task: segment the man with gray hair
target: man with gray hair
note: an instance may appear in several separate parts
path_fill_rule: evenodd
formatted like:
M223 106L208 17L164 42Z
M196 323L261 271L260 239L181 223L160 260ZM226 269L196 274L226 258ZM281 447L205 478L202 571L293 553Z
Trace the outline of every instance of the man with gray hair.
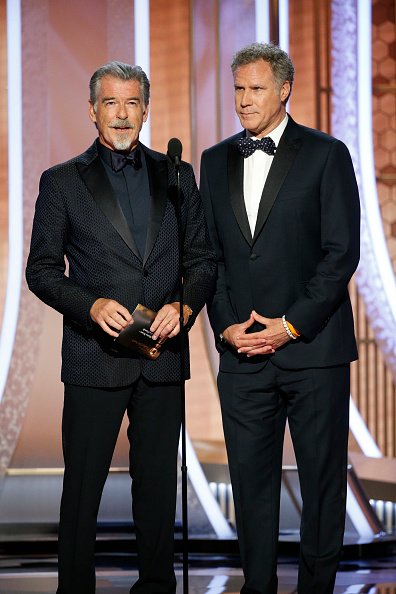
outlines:
M213 288L216 268L215 259L210 247L202 205L191 166L182 161L180 169L182 207L184 310L180 312L178 275L179 263L177 212L170 196L176 189L176 172L168 157L139 143L139 133L148 116L150 84L141 67L111 61L97 70L92 77L90 85L89 117L97 128L98 138L85 153L43 172L36 207L26 276L29 287L40 299L63 315L62 380L65 386L62 426L62 439L65 467L59 529L59 580L57 594L95 594L94 552L98 509L124 412L129 417L130 471L132 482L132 502L138 557L139 578L130 592L149 594L174 592L176 588L173 558L177 473L177 454L181 422L181 356L184 360L185 380L189 377L188 340L180 354L179 318L190 328ZM114 340L122 330L133 324L132 313L138 303L157 312L150 328L154 346L158 340L168 339L160 356L154 360L117 346Z
M276 570L283 440L286 420L289 424L297 462L303 501L298 586L298 594L332 594L343 538L345 517L350 364L357 354L348 284L359 260L359 197L352 162L346 146L331 136L297 124L285 111L295 75L290 57L276 45L255 43L236 53L231 67L234 81L236 111L244 131L203 152L201 164L201 193L218 262L217 288L207 308L220 356L218 384L235 507L238 536L245 579L242 594L277 594Z

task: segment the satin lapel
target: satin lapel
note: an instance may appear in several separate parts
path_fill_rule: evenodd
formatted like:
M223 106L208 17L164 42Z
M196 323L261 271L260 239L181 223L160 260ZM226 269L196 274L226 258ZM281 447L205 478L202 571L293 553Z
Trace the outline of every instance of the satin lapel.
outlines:
M122 238L126 244L139 259L142 259L137 248L132 234L125 217L112 189L110 182L109 182L99 157L97 157L88 164L80 162L76 163L77 168L84 182L95 201L112 225Z
M249 244L252 244L252 236L245 205L243 191L243 156L239 153L235 143L230 143L228 147L228 178L230 199L233 210L235 216L241 231L244 237Z
M148 225L145 252L143 262L145 264L152 250L159 232L167 204L168 196L168 169L166 160L155 160L145 150L145 156L149 180L151 199L150 216Z
M278 147L265 184L263 190L258 212L257 220L253 240L254 244L263 227L273 206L279 191L296 156L301 146L301 140L298 138L294 138L294 134L287 134L287 127ZM292 122L291 126L296 130L296 125Z

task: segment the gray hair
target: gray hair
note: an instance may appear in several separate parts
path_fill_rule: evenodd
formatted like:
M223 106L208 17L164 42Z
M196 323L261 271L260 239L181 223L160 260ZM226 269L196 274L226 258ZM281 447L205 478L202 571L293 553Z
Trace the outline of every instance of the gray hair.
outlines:
M96 105L102 78L106 76L114 77L126 81L135 80L140 83L141 91L144 107L148 106L150 95L150 83L146 74L140 66L134 66L121 62L115 61L111 61L98 68L91 77L89 85L90 93L90 102L96 109Z
M267 44L261 43L253 43L238 51L234 56L231 65L232 74L238 67L262 60L268 62L270 66L279 89L281 88L284 82L288 81L290 84L290 94L292 88L294 77L294 66L288 54L276 45L271 43Z

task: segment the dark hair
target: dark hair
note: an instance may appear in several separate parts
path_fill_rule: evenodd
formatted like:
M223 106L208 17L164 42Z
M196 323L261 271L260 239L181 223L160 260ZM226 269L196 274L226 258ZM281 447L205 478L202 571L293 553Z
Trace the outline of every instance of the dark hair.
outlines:
M147 76L140 66L133 66L122 62L112 61L98 68L91 77L89 85L90 91L90 101L93 106L96 104L100 86L101 79L106 76L111 76L125 81L134 80L138 81L140 84L144 107L146 107L149 101L150 93L150 83Z
M290 94L292 88L294 77L294 67L289 55L275 44L252 43L238 51L234 56L231 65L231 69L234 74L238 67L262 60L268 62L272 70L276 82L280 90L284 82L288 81L290 84Z

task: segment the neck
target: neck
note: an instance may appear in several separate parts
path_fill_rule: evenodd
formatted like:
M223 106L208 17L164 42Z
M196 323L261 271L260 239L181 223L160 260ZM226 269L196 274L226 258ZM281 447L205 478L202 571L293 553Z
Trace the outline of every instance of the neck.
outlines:
M273 130L279 126L284 119L286 115L286 111L284 107L277 115L276 119L266 126L267 127L258 133L254 131L249 131L251 134L260 139L264 137L269 135Z

